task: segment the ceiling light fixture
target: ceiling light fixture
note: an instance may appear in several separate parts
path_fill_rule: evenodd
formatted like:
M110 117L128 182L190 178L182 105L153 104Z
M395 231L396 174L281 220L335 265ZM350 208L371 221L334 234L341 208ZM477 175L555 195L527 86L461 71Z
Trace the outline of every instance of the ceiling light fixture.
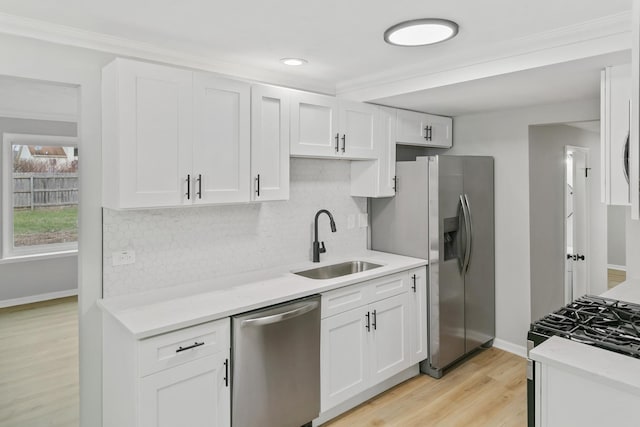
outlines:
M405 21L395 25L386 30L384 34L384 40L390 44L400 46L420 46L438 43L453 38L458 32L458 25L453 21L442 19L424 18L426 19L420 19Z
M299 66L307 64L308 62L307 60L300 58L283 58L279 61L286 65L291 66Z

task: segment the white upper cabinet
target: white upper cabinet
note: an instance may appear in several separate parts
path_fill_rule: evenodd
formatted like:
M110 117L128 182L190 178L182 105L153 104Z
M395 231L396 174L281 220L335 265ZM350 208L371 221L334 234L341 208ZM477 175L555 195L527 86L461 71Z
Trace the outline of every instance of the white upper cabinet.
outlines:
M129 60L117 59L103 69L103 198L105 207L120 208L131 208L157 206L182 205L187 186L187 178L192 166L193 111L192 96L192 73L189 71Z
M250 86L245 83L221 78L205 73L195 73L193 82L195 123L194 130L193 158L191 198L194 202L203 204L248 202L250 189Z
M365 161L357 161L351 162L351 196L364 197L390 197L395 195L396 140L396 122L397 110L392 108L384 107L378 107L379 119L379 130L376 134L376 138L377 160Z
M422 113L404 110L397 110L397 143L443 148L450 148L452 145L452 119L449 117L438 116Z
M632 60L631 83L631 116L629 154L629 167L630 189L631 211L631 218L636 220L640 219L640 0L633 0L632 13Z
M339 151L338 106L337 98L333 97L295 91L291 97L291 155L305 157L335 157Z
M379 108L373 105L343 100L340 100L338 105L340 132L340 152L344 157L358 159L358 158L371 159L377 157L376 146L379 130Z
M252 193L252 200L258 201L277 200L287 200L289 196L289 156L290 90L270 86L254 85L251 90L251 173L253 186Z
M376 155L376 135L378 131L378 108L372 105L347 101L340 101L334 97L296 91L292 93L291 108L291 156L329 158L360 159L374 159Z
M630 105L631 91L631 65L621 65L623 66L608 67L602 72L601 101L601 165L604 172L601 177L602 183L601 197L603 202L612 205L630 205L629 166L629 152L631 109Z

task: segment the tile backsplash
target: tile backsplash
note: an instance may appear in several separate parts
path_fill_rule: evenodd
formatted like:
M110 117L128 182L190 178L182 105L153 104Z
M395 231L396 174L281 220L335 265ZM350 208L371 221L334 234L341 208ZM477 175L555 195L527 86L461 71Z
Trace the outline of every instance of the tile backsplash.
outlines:
M338 231L331 234L327 216L321 216L319 227L320 240L324 240L331 255L344 255L367 248L367 229L358 227L358 214L366 212L366 199L350 197L350 162L338 160L291 159L290 200L237 205L125 211L103 210L103 288L105 297L129 294L135 292L190 283L208 279L303 262L311 259L311 243L313 239L313 218L318 209L325 208L333 213ZM113 266L112 252L135 250L135 263L127 265ZM348 230L347 221L349 215L355 215L355 227Z

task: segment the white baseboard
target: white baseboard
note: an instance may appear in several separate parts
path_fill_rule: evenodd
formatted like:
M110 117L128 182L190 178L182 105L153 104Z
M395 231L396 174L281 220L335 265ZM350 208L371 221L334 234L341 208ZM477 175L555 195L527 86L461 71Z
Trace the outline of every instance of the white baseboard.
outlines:
M610 264L608 264L607 267L609 269L624 271L626 272L627 268L626 266Z
M514 344L510 342L499 339L494 339L493 347L512 353L521 357L526 358L527 356L526 347Z
M4 300L0 300L0 308L4 308L14 306L27 304L60 298L77 295L78 293L77 289L68 290L48 293L31 296L12 299Z

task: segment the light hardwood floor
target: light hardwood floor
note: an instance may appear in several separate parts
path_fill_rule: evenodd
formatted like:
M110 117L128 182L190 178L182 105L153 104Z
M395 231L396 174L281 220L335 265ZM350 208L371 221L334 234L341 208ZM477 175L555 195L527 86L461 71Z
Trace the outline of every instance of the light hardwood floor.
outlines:
M612 269L608 269L608 289L611 289L626 280L626 272L624 271Z
M0 427L77 427L79 422L78 371L78 331L77 298L71 297L46 302L0 309Z
M77 303L74 297L59 300L20 307L0 309L0 381L0 427L78 427L78 344ZM457 426L518 427L526 425L526 361L519 357L494 348L481 351L449 371L439 381L422 374L361 405L323 426L330 427L396 426L401 427Z
M471 426L496 427L526 427L526 359L492 348L487 350L483 350L452 369L439 380L423 375L411 379L359 406L338 418L323 425L323 427L354 427L377 426L420 427L467 427Z

